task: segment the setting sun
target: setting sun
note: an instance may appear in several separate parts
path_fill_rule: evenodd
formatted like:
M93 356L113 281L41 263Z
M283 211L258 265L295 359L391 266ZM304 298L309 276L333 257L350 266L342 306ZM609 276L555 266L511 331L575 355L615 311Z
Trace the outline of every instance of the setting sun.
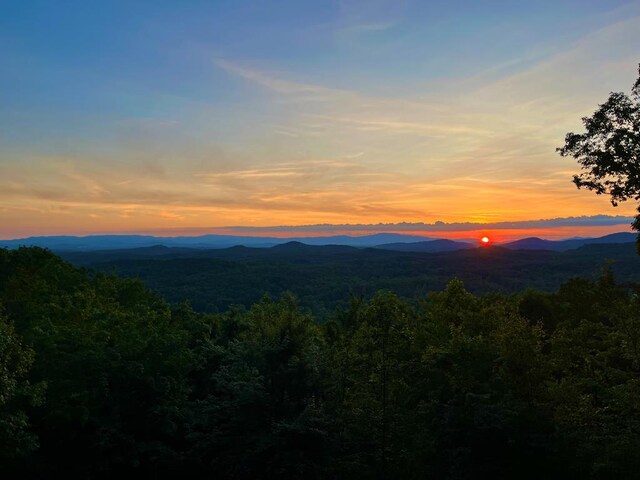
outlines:
M488 237L484 236L485 237L482 237L481 241L483 244L487 244L491 241L490 240Z

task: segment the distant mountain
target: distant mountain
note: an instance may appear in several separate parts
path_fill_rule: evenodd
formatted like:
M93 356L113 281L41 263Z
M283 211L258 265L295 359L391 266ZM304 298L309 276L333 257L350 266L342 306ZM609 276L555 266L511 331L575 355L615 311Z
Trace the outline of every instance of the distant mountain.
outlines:
M599 244L610 244L631 243L636 241L636 233L620 232L596 238L578 238L556 241L546 240L535 237L526 238L499 245L505 248L515 250L540 250L565 251L579 248L586 245Z
M557 251L562 250L559 242L546 240L536 237L530 237L499 245L502 247L515 250L552 250ZM582 240L568 240L568 242L579 242Z
M391 243L405 243L432 240L432 238L418 235L413 235L389 233L378 233L369 235L359 236L338 235L321 237L297 237L286 239L278 239L285 241L297 241L309 245L344 245L356 247L376 247L377 245Z
M318 312L332 312L336 304L347 306L351 294L369 296L381 289L390 289L406 298L423 299L429 291L442 289L451 278L458 277L472 292L491 292L496 291L517 292L530 288L554 291L563 281L576 276L597 277L604 265L610 265L619 282L640 282L640 258L633 243L596 243L564 252L547 250L515 250L498 246L465 249L449 252L405 252L372 248L356 248L345 246L313 246L295 242L289 242L272 248L233 247L225 249L197 249L154 247L143 249L100 251L71 251L59 253L63 258L79 266L87 267L99 272L116 272L125 276L139 278L171 302L191 301L194 308L203 311L224 311L231 305L250 305L259 300L266 291L274 298L286 291L295 292L303 306Z
M157 255L163 255L161 247L209 250L214 249L224 249L235 246L258 248L267 248L292 242L313 246L339 245L360 248L374 247L379 249L412 252L443 252L474 248L477 244L471 240L458 240L436 239L422 236L391 233L380 233L360 236L336 235L332 236L283 238L222 235L206 235L191 237L160 237L144 235L97 235L80 237L70 236L53 236L35 237L13 240L0 240L0 247L15 248L22 246L38 246L58 252L106 251L125 250L148 248L157 248ZM597 238L576 238L559 241L544 240L539 238L527 238L500 245L507 249L564 251L591 244L629 243L635 241L636 234L624 232ZM144 256L154 255L153 251L141 251L137 253ZM174 251L164 253L179 253Z
M628 243L635 242L637 238L637 234L628 232L621 232L617 233L611 234L601 237L581 240L588 240L586 244L607 244Z
M380 249L407 252L448 252L466 249L476 248L476 246L470 243L445 239L438 239L434 240L406 243L391 243L379 245L374 248Z
M299 241L291 241L274 246L269 249L272 252L287 254L302 254L307 253L315 255L323 254L336 255L334 254L352 253L359 250L355 247L344 245L311 245L303 243Z
M152 246L163 243L153 236L131 235L96 235L94 236L81 237L71 236L51 236L33 237L11 240L0 240L0 247L15 248L22 246L36 246L53 250L86 250L109 249L127 249Z
M90 250L58 251L59 255L66 260L78 265L102 264L115 261L153 261L175 259L181 259L206 262L211 259L216 259L226 261L244 261L285 260L305 263L318 260L325 261L332 259L339 262L347 259L351 259L361 254L370 258L395 254L395 252L370 248L363 248L340 245L309 245L296 241L290 241L281 244L266 248L238 246L211 249L197 248L155 246L130 249Z
M79 237L73 236L54 236L34 237L12 240L0 240L0 247L15 248L22 246L37 246L56 251L87 251L129 249L159 246L207 249L226 248L234 246L241 246L261 248L266 248L292 241L296 241L310 245L346 245L356 247L370 247L384 243L399 243L429 240L429 237L388 233L357 236L338 235L334 236L285 238L220 235L213 235L170 237L161 237L141 235L96 235Z

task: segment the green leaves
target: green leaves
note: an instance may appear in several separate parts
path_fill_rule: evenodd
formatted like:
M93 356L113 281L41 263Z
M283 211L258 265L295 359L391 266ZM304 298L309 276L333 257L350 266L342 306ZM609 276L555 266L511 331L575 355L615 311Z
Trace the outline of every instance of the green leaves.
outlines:
M640 101L635 101L623 93L612 93L607 101L590 117L583 117L583 123L587 132L582 134L568 133L565 139L565 145L557 150L563 156L573 156L585 171L574 177L574 182L578 188L586 188L594 191L598 194L607 194L611 196L611 201L614 206L628 199L640 200Z
M380 292L370 299L355 296L350 306L321 325L288 294L275 301L267 297L247 310L236 307L223 314L198 315L186 303L171 307L137 281L81 272L39 248L0 252L0 296L7 309L0 317L0 443L3 466L9 474L45 478L67 475L91 479L129 474L155 478L296 478L634 478L640 439L640 306L637 287L620 287L608 270L596 281L574 278L555 293L529 291L519 295L473 295L456 279L442 291L429 294L417 309L390 292Z
M34 355L33 350L25 346L16 333L13 324L2 313L2 306L0 302L0 468L6 462L25 456L38 448L38 440L30 428L30 423L24 407L34 406L40 404L43 398L44 384L32 385L28 379L29 371L33 363Z
M607 101L599 107L593 115L582 119L586 132L581 134L567 133L565 140L565 146L556 149L563 156L571 156L577 160L583 172L572 178L578 188L587 188L599 195L604 194L609 195L612 205L616 206L621 202L628 200L640 200L640 65L639 76L631 90L631 97L621 92L611 93ZM640 213L632 225L634 229L640 231Z

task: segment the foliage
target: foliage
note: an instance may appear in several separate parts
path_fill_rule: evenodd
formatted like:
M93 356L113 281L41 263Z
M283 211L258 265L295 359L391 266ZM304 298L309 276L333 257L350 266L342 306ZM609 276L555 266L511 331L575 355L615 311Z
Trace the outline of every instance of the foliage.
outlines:
M33 363L34 351L25 346L16 333L14 326L2 313L2 307L0 303L0 462L7 462L27 455L38 447L37 437L30 430L29 420L25 411L25 406L37 405L41 400L43 385L32 385L26 378Z
M356 296L320 323L288 293L276 300L266 297L248 309L236 306L218 314L195 313L186 303L170 306L137 281L83 271L40 249L0 250L0 302L5 305L0 324L0 418L3 473L19 478L110 478L118 474L155 478L378 478L490 479L511 478L635 479L640 468L640 286L618 284L607 269L596 279L573 278L553 293L530 290L520 294L472 294L456 279L412 305L390 291L380 291L370 299Z
M322 471L322 457L326 435L321 409L319 382L321 369L323 341L318 328L307 314L300 312L293 297L285 296L277 303L266 297L247 312L232 312L218 319L219 331L228 332L231 324L233 334L223 333L204 351L202 367L198 369L199 385L189 409L190 446L195 457L192 463L204 475L211 471L226 472L227 478L242 478L319 477Z
M309 308L319 318L329 317L337 306L347 307L350 294L371 298L379 290L388 290L416 304L431 291L441 290L453 276L460 278L471 292L480 293L497 291L515 293L530 288L552 292L573 276L596 277L605 263L610 262L618 278L623 282L640 281L640 260L632 243L592 245L565 252L505 250L499 247L485 248L447 253L394 252L375 249L350 249L348 253L326 253L323 247L310 247L303 252L267 249L238 249L212 250L146 258L131 258L132 252L124 251L118 253L86 252L66 254L72 262L80 262L100 272L116 272L121 275L140 279L149 287L171 302L189 301L195 310L205 312L223 312L231 305L242 305L248 308L259 300L265 292L276 298L288 291L295 293L303 307Z
M593 115L582 119L586 132L581 134L567 133L563 147L557 149L562 156L573 156L578 162L584 172L574 176L574 182L578 188L586 188L600 194L610 195L613 206L629 199L640 200L640 65L639 76L632 88L630 96L620 92L611 93L607 101L599 107ZM639 231L640 213L633 224L634 229ZM640 254L640 235L638 241L638 251Z
M191 354L186 344L187 332L172 320L170 307L136 281L102 276L90 277L46 251L25 248L14 251L2 251L0 255L0 296L10 317L15 321L17 331L36 354L29 375L32 384L45 382L47 387L45 404L28 409L33 432L40 439L38 462L30 462L29 466L52 475L86 476L138 467L142 470L160 468L165 462L170 463L178 456L172 443L177 431L178 405L186 399L188 388L185 378Z

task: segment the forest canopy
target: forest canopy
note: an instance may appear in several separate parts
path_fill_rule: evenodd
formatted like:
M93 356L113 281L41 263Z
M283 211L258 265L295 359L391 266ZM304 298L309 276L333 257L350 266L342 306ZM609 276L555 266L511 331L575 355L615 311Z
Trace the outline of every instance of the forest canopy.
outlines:
M336 310L321 324L288 293L278 299L264 298L250 308L232 308L220 314L197 314L186 304L170 305L135 280L80 270L41 248L0 250L0 434L2 471L20 478L104 478L133 473L145 478L349 478L634 478L640 465L637 453L640 443L640 287L618 285L607 271L597 280L573 279L553 293L528 291L513 295L469 293L460 280L452 280L444 290L427 295L416 308L384 290L369 299L353 297L350 306Z

